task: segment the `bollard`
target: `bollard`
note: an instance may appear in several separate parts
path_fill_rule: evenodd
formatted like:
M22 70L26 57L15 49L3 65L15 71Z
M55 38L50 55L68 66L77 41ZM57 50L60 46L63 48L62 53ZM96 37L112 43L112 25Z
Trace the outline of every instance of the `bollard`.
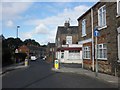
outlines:
M57 69L59 68L59 61L57 60L55 60L54 64L54 68Z
M28 66L28 59L25 59L25 66Z

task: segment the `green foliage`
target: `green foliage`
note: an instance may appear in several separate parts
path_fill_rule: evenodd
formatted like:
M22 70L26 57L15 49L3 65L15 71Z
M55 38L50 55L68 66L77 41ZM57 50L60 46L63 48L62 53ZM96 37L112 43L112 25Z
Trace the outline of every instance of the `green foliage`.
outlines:
M26 56L27 56L26 53L21 53L15 54L16 47L17 49L18 47L23 45L23 44L27 45L40 46L40 44L34 40L30 39L26 39L24 42L19 38L12 38L12 37L5 39L6 38L2 35L1 34L2 42L2 65L7 65L15 62L16 58L21 60L21 61L25 60Z
M5 48L3 48L2 51L2 64L3 66L8 65L13 63L12 58L11 60L12 55L11 50L7 47Z
M26 39L24 42L25 45L31 45L36 46L40 46L40 44L34 40L30 39Z
M15 53L15 56L18 61L19 58L20 61L24 61L27 56L27 54L25 53Z

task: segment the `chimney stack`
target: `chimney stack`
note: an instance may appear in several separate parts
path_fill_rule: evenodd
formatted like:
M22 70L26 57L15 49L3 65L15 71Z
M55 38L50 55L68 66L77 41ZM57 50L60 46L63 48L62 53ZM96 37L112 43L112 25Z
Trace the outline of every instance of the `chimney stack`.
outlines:
M68 28L70 25L69 21L65 21L64 26Z

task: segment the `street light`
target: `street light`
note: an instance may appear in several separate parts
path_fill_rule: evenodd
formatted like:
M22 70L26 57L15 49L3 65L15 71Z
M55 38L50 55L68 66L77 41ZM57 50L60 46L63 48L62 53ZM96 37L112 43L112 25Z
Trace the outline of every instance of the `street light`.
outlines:
M17 26L17 36L16 36L18 39L18 28L20 28L20 26Z

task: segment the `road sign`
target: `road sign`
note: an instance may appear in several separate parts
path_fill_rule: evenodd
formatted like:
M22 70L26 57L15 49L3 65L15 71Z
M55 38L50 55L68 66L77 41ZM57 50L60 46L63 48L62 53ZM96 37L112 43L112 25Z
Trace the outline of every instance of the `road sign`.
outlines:
M97 37L99 36L99 31L97 30L94 31L94 36Z

